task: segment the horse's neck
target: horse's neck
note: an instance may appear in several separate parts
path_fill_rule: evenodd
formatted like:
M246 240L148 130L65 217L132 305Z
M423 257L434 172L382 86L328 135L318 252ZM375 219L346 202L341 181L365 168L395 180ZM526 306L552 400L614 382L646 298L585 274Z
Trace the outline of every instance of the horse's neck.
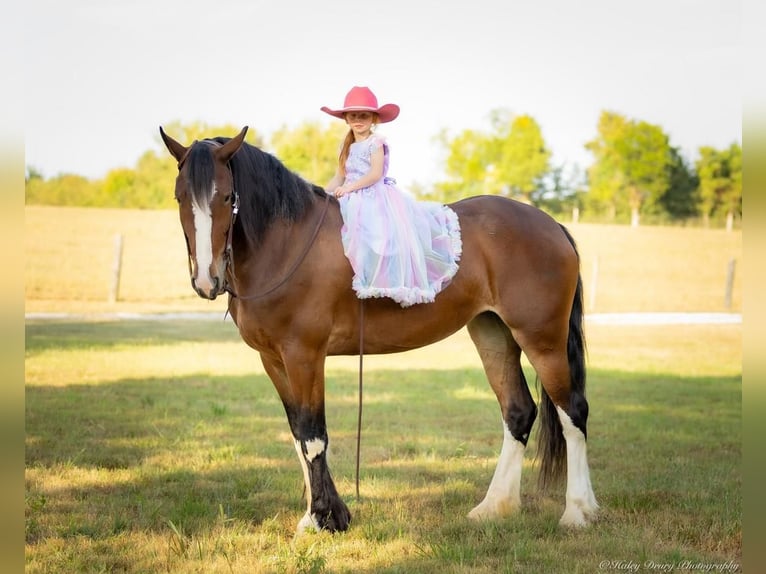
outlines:
M251 246L241 234L235 235L233 247L235 278L230 277L241 291L246 289L251 292L261 291L280 281L305 254L306 249L310 249L322 211L326 208L324 199L313 203L299 220L291 221L281 218L276 219L264 232L257 244Z

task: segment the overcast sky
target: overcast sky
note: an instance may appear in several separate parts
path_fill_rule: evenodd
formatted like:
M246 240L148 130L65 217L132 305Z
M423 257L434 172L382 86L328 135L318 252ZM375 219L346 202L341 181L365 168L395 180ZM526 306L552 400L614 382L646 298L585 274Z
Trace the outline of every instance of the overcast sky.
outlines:
M699 146L725 147L742 138L741 4L731 0L580 0L391 0L383 1L215 0L32 0L26 4L25 57L25 163L50 177L66 171L98 179L115 167L132 167L146 149L159 149L158 126L174 121L249 126L267 139L275 129L308 121L337 122L318 110L321 106L340 107L345 94L353 85L369 85L382 103L395 102L402 107L399 119L379 128L388 137L392 152L391 173L403 186L415 181L426 183L442 178L441 155L432 140L440 130L489 129L489 111L499 108L530 115L539 123L555 163L587 165L591 158L582 145L595 136L599 112L609 110L659 125L690 161Z

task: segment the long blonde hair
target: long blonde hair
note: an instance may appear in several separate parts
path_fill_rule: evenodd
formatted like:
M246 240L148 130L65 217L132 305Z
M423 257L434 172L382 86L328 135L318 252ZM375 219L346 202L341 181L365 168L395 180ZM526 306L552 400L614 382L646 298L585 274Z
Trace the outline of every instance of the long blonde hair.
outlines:
M346 175L345 164L349 156L351 144L355 142L354 132L350 128L343 141L339 155L338 162L339 160L339 173L343 178ZM378 124L379 116L377 112L372 112L373 118L371 130Z

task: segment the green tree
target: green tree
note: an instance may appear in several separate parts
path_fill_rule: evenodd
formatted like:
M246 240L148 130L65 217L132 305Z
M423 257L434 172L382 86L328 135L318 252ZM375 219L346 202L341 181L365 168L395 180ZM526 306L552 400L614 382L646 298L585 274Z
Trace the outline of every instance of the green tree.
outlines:
M615 143L622 138L627 130L627 119L621 115L609 112L601 112L597 128L598 136L593 140L585 144L585 148L593 155L594 160L587 171L589 186L587 198L587 207L597 212L606 212L609 219L614 220L621 209L620 201L623 199L619 192L623 185L623 176L619 166L619 159Z
M523 115L513 117L505 110L494 110L491 115L493 130L488 139L487 152L488 170L488 182L491 193L508 196L527 203L532 203L532 194L539 186L541 180L549 171L550 152L546 147L540 127L531 116Z
M225 137L233 137L237 135L244 126L240 126L232 124L213 125L206 122L196 121L184 124L177 120L163 124L163 130L174 138L185 145L190 145L193 141L216 137L220 136ZM262 148L264 144L263 140L254 128L250 127L248 130L245 141L258 147ZM158 132L154 135L154 139L163 155L170 157Z
M742 154L740 145L735 143L725 150L718 150L708 146L699 147L699 158L696 163L697 171L699 178L699 188L702 214L706 225L709 225L710 218L714 216L726 216L727 229L731 229L734 216L742 214Z
M693 169L689 165L678 149L673 147L670 151L671 159L668 165L668 187L665 193L660 196L656 204L656 214L661 215L665 214L673 221L677 222L696 217L699 213L699 179Z
M446 152L445 169L447 177L446 181L438 182L435 187L440 200L447 202L463 197L485 193L509 196L527 202L531 202L533 193L540 185L542 179L549 170L550 155L537 122L528 115L513 116L506 110L493 110L490 116L491 131L487 132L466 129L451 139L444 130L436 139Z
M271 136L271 147L278 158L290 169L308 181L317 185L324 186L329 182L335 173L338 166L338 156L341 143L347 130L343 124L333 123L324 128L319 122L306 122L292 129L283 126Z
M134 169L126 168L117 168L109 171L102 184L102 188L104 197L104 206L125 208L128 207L146 207L137 195L136 177L136 173Z
M171 157L161 157L152 151L147 151L139 159L136 164L133 185L134 196L135 200L134 207L149 208L171 209L176 207L174 195L174 182L178 171L175 160Z
M630 211L632 225L638 225L641 209L650 210L668 188L671 156L669 140L660 127L643 121L629 120L618 114L610 112L602 112L599 122L597 138L587 143L586 148L594 154L594 161L588 172L594 204L605 204L611 208L612 214L625 207Z
M580 169L576 166L570 169L564 164L552 167L539 182L536 188L531 195L531 203L549 213L559 217L572 213L575 208L579 209L581 198L584 192L584 176Z
M69 205L94 206L99 205L98 198L99 187L97 182L93 182L82 176L74 174L62 174L47 180L42 178L37 172L25 180L25 204L54 205L60 206Z
M435 139L447 152L445 167L447 180L435 183L435 199L448 203L470 196L477 195L489 192L486 179L487 167L489 163L487 148L489 143L485 134L472 130L467 129L451 139L444 129Z
M146 151L138 160L134 169L119 168L108 173L104 184L105 204L117 207L126 207L151 209L162 208L172 209L176 207L174 196L174 183L178 171L176 161L166 150L158 132L154 137L160 152L152 150ZM214 125L199 121L186 124L176 121L163 125L163 129L179 141L187 145L199 140L221 136L230 137L237 135L243 126L236 126L232 124ZM263 140L254 129L250 128L244 141L259 147L263 147Z

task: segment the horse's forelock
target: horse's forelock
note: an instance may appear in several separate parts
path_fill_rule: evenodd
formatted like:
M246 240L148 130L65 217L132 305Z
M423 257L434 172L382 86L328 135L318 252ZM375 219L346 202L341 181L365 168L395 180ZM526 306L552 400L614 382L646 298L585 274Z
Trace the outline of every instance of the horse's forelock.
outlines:
M188 181L192 199L198 208L206 209L210 202L214 188L215 168L213 154L210 146L202 143L195 143L192 148L186 161L187 169Z

